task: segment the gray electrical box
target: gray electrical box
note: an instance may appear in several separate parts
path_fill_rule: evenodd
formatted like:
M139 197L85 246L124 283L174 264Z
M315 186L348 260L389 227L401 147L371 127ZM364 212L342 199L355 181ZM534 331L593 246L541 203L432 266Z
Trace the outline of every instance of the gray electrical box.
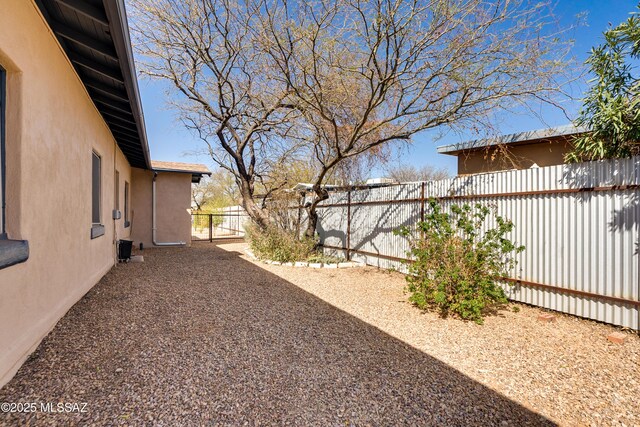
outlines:
M112 212L112 218L113 220L117 220L121 219L121 211L116 209L115 208Z

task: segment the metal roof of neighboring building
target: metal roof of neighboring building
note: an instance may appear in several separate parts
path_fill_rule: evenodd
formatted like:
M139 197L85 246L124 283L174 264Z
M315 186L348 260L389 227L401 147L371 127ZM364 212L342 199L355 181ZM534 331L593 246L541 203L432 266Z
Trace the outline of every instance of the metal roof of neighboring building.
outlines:
M384 187L388 186L397 185L398 183L394 181L390 180L386 178L377 178L368 180L366 184L343 185L337 185L325 184L320 187L328 191L344 191L360 189L367 189L377 187ZM309 192L313 190L313 184L309 183L298 183L289 191L304 192ZM388 180L386 181L377 181L379 180Z
M314 184L310 183L298 183L290 190L295 191L310 191L314 188L313 187ZM341 188L341 186L335 185L326 184L321 186L323 188L330 191L333 190Z
M38 6L85 86L95 105L103 117L123 153L134 168L150 169L150 156L131 45L124 0L35 0Z
M175 162L157 161L151 161L151 169L155 171L163 172L187 173L192 175L192 182L199 182L203 175L211 176L211 173L207 166L202 164L195 164Z
M437 147L438 153L454 155L460 152L465 151L481 149L493 146L510 144L523 145L534 142L554 138L564 137L588 132L588 128L578 127L571 124L562 126L531 131L510 134L497 137L473 140L459 143L446 145Z

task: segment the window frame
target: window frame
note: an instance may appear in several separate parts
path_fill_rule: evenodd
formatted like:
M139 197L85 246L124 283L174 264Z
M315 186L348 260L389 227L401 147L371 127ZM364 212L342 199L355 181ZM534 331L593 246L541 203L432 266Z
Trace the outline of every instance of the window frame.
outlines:
M123 216L124 220L124 228L128 228L130 226L129 215L129 210L130 186L129 182L125 180L124 183L124 206L123 204L124 212Z
M6 239L8 238L6 230L6 145L5 147L6 130L6 70L0 65L0 211L0 239Z
M9 239L7 231L6 210L6 180L7 176L6 161L6 116L7 94L7 74L4 68L0 65L0 270L27 261L29 257L29 245L27 240L15 240Z
M92 222L91 231L91 239L94 239L105 234L105 228L102 222L103 219L102 214L102 157L96 150L92 150L91 167L91 224ZM95 170L96 158L98 168L97 175ZM95 181L97 177L97 184Z

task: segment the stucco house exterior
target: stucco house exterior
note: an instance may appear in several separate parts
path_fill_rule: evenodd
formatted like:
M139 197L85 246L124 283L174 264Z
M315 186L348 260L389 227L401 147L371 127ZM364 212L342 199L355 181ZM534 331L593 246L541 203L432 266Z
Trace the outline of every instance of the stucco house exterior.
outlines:
M565 155L572 149L572 142L576 136L585 133L586 129L570 125L505 135L494 138L481 139L437 147L438 153L456 156L458 161L457 171L458 175L464 175L505 170L523 169L563 164Z
M189 245L191 238L191 185L200 181L202 176L211 174L206 166L197 164L190 164L171 162L151 161L151 169L132 168L134 196L132 202L133 216L133 222L131 238L137 244L142 243L144 247L155 246ZM156 196L152 195L155 189Z
M6 383L61 317L117 263L117 240L126 239L149 246L155 244L190 244L190 184L209 172L204 165L153 163L150 158L123 0L3 0L0 18L0 161L2 213L0 217L0 386Z

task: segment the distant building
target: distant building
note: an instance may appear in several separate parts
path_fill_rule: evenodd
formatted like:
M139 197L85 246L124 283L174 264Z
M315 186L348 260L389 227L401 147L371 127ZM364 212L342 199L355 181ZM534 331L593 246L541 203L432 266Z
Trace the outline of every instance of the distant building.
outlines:
M368 186L382 186L394 184L397 182L391 178L381 177L379 178L371 178L366 181L365 185Z
M377 187L382 187L397 184L395 180L388 178L383 177L379 178L371 178L366 181L365 184L351 185L336 185L326 184L321 187L329 192L336 191L345 191L355 189L359 189ZM299 193L311 192L313 188L313 184L309 183L299 183L290 190Z
M461 175L517 169L523 169L563 164L565 155L573 148L573 140L579 135L585 133L586 129L569 125L558 127L506 135L494 138L481 139L438 147L438 153L457 156L458 160L457 174Z
M312 191L313 187L313 183L297 183L291 190L298 193L303 193ZM336 191L342 188L342 186L336 185L322 185L322 188L326 189L328 191Z

